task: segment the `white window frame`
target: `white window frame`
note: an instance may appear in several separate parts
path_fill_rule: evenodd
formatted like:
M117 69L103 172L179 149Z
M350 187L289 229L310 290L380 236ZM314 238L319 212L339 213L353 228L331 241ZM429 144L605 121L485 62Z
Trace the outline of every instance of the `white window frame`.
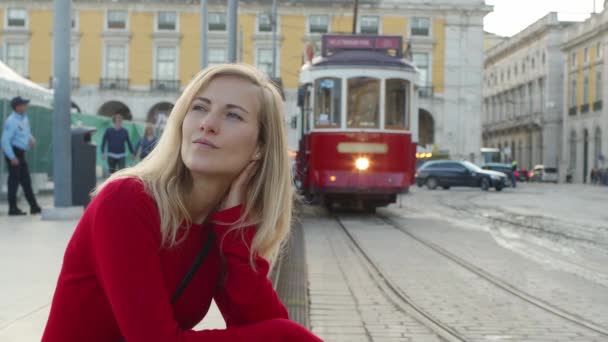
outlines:
M602 58L603 52L602 42L601 41L596 44L596 59L598 59L598 60Z
M420 16L414 16L416 17L411 17L408 21L409 30L408 31L408 35L411 37L432 37L432 31L433 25L432 18L428 17ZM429 35L414 35L412 34L413 24L414 19L426 19L429 21L428 34Z
M583 79L583 95L582 104L585 105L589 105L590 101L590 79L588 74L584 74Z
M359 17L359 20L357 20L357 33L362 34L361 29L361 24L363 20L363 18L368 17L374 17L378 19L378 33L376 34L381 35L382 33L382 17L379 15L363 15ZM370 33L366 33L364 34L368 34Z
M179 66L180 54L179 56L180 49L178 45L172 44L155 44L153 54L153 79L161 81L180 81L180 71ZM168 79L159 79L158 70L158 48L175 48L175 79L170 80Z
M128 10L116 9L107 9L105 13L104 23L105 31L122 32L129 31L130 29L130 23L129 12ZM109 28L109 13L112 12L125 12L126 14L125 23L125 27L124 29L114 28Z
M4 20L4 28L7 30L25 30L29 29L29 12L24 8L15 7L11 8L7 8L5 11ZM19 27L9 26L9 12L12 10L20 10L25 12L25 16L24 25L23 27Z
M584 49L584 59L583 57L584 63L588 63L589 61L589 49L590 48L586 47Z
M3 56L2 54L3 59L2 60L10 67L7 62L8 52L8 45L11 44L20 44L24 46L24 62L26 75L20 75L24 77L29 77L29 46L28 42L24 41L5 41L3 44Z
M208 17L207 28L208 32L227 32L227 14L226 12L214 11L213 12L209 12ZM222 30L211 30L209 27L210 24L209 19L211 15L218 15L216 14L223 15L224 21L224 29Z
M228 48L224 47L213 46L208 49L208 63L209 66L213 65L217 65L222 63L226 63L227 61L227 49ZM218 62L218 63L211 61L209 58L211 55L209 52L211 52L211 50L222 50L224 53L224 58L222 62Z
M575 68L576 67L577 53L575 52L574 51L571 55L571 68Z
M255 33L263 35L268 34L272 34L272 21L271 14L262 12L263 13L259 13L256 15L255 28ZM264 15L263 14L269 16L271 20L271 30L269 31L260 31L259 28L259 21L260 15ZM277 24L276 22L277 28L277 33L280 33L281 21L280 15L278 15L277 18Z
M270 46L259 46L255 48L254 65L255 67L259 69L258 66L258 62L259 50L270 50L271 58L271 62L272 60L272 47ZM276 66L276 71L277 73L276 77L280 77L281 73L280 53L277 49ZM269 77L272 77L272 69L268 74Z
M422 84L423 87L433 87L432 70L432 63L433 59L432 52L428 51L414 51L412 54L412 64L414 63L413 58L414 60L413 55L416 54L426 54L428 58L427 73L428 80L427 84ZM418 68L417 65L416 68Z
M129 79L129 59L130 51L129 44L127 43L118 43L108 42L104 44L103 54L102 69L102 77L105 78L109 78L108 74L107 65L107 51L109 46L121 46L125 47L126 52L125 53L125 65L126 73L125 77L121 78L122 79Z
M595 80L595 95L594 102L602 101L603 99L603 84L602 82L603 74L601 70L597 70L599 71L596 71Z
M179 32L180 27L179 24L179 12L170 10L162 10L156 12L155 15L154 28L154 32ZM161 29L159 28L160 20L160 13L163 12L167 13L171 12L175 14L175 27L173 30Z
M319 35L329 33L331 32L331 16L326 14L311 14L307 16L307 34L314 35ZM323 16L327 17L327 31L328 32L324 33L311 32L311 18L314 17L320 17Z

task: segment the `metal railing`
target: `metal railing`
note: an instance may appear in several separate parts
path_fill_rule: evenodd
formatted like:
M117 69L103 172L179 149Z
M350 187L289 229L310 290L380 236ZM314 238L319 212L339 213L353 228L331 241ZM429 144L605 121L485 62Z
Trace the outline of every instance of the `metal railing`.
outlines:
M129 87L129 79L119 78L101 78L100 81L100 89L117 90L127 90Z
M80 87L80 81L79 77L72 77L71 80L71 87L72 89L76 89ZM54 85L53 84L53 76L49 77L49 88L52 89L53 89Z
M180 87L180 81L178 80L158 80L155 79L151 80L151 88L152 90L163 91L179 91Z
M602 100L598 100L600 101L595 101L593 104L593 109L594 111L598 111L602 110Z
M581 113L588 113L590 108L589 104L583 104L581 107Z

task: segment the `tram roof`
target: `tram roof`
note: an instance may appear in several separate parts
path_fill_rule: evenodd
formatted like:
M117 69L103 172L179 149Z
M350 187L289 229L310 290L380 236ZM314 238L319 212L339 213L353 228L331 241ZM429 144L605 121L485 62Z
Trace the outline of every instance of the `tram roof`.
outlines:
M370 51L347 50L345 51L341 51L329 56L315 58L311 64L312 67L325 66L364 66L387 67L394 67L406 70L407 71L415 71L415 67L411 63L404 59L396 58L382 53Z

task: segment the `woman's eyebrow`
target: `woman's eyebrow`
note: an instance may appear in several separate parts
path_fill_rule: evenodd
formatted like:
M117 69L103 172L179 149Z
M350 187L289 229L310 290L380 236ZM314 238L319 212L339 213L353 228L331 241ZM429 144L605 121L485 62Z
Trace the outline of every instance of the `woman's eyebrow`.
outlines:
M247 114L249 114L249 113L246 109L241 106L234 104L227 104L226 107L228 109L238 109L242 111ZM206 103L206 104L210 104L213 102L209 99L204 97L196 97L195 99Z

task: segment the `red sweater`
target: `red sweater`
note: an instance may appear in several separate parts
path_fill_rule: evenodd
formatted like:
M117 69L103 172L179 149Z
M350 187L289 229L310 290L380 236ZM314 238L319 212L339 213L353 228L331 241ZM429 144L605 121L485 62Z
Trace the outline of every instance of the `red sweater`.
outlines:
M245 228L245 242L238 231L227 233L229 226L215 223L200 225L193 224L189 229L181 229L179 236L186 238L172 249L161 248L160 220L155 201L145 191L142 183L134 179L122 179L108 184L91 202L77 226L67 247L53 300L49 318L42 338L42 342L118 342L122 336L127 342L220 341L321 341L308 331L287 319L287 312L268 280L269 263L257 255L255 259L257 273L250 268L248 247L255 233L255 227ZM174 306L170 304L170 298L200 251L210 229L215 230L217 241ZM227 324L227 329L196 331L190 330L203 319L214 298ZM211 215L209 221L233 222L240 216L241 208L235 207Z

